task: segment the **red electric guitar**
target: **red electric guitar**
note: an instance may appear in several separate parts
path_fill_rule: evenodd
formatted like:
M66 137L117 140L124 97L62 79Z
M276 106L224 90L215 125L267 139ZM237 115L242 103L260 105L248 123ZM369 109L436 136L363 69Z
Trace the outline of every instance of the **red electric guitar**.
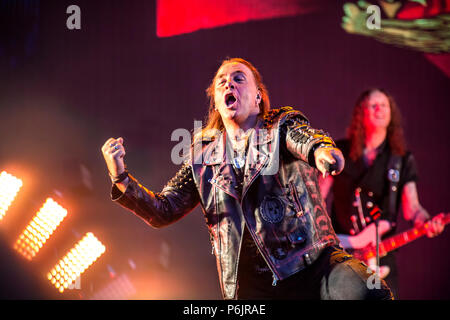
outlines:
M353 236L338 234L338 236L344 249L352 249L352 253L354 257L364 262L373 269L376 264L376 244L375 224L373 222L357 235ZM418 228L413 228L379 242L379 256L381 257L385 256L390 252L415 240L425 235L431 223L428 220L425 224ZM388 231L390 230L390 223L385 220L379 220L379 235L380 237ZM390 271L389 266L380 266L380 278L385 278ZM444 214L443 221L444 225L450 224L450 213Z

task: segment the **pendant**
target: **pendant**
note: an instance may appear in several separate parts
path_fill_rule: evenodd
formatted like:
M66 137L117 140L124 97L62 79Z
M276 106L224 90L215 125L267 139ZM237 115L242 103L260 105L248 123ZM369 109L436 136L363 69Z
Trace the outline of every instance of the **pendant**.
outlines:
M244 167L245 163L245 159L242 157L237 157L233 159L233 165L238 169L242 169Z

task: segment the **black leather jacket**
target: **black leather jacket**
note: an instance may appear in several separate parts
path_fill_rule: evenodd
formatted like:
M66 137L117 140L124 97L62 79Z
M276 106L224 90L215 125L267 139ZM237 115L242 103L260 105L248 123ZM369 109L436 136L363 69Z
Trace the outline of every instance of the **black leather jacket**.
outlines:
M300 112L288 107L269 111L257 125L258 129L266 129L266 133L257 139L255 131L250 135L246 163L244 168L243 181L240 185L226 150L226 135L222 134L212 141L198 141L192 145L190 158L159 194L148 190L132 177L126 190L123 194L113 185L112 199L133 212L155 228L163 227L180 219L200 204L204 213L216 259L221 288L224 299L236 299L238 261L245 224L273 274L275 282L286 278L313 263L325 247L339 243L327 214L319 189L313 154L316 147L321 144L334 145L330 137L322 131L312 129L307 120Z

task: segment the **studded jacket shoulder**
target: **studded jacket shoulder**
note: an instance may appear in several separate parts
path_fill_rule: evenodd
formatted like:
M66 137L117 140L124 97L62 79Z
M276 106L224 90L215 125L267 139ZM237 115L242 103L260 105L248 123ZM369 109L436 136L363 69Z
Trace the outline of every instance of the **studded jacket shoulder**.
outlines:
M303 113L288 106L277 109L273 109L266 113L264 117L264 127L270 130L277 124L280 128L280 139L289 152L295 157L309 163L313 167L315 167L314 152L315 148L321 145L331 146L335 147L335 143L327 132L317 129L311 127L308 119Z

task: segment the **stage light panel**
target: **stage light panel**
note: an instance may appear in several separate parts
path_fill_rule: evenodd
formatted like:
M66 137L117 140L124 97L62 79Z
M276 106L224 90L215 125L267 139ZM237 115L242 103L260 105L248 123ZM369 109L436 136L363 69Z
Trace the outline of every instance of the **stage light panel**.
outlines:
M88 232L47 274L47 278L61 293L100 257L105 252L106 248L92 233Z
M33 258L38 252L49 238L67 214L67 210L64 208L51 198L47 198L43 206L42 206L16 241L14 248L22 255L29 260L32 260Z
M23 184L22 180L17 178L10 174L5 171L0 172L0 220L2 220L6 212L18 193Z

